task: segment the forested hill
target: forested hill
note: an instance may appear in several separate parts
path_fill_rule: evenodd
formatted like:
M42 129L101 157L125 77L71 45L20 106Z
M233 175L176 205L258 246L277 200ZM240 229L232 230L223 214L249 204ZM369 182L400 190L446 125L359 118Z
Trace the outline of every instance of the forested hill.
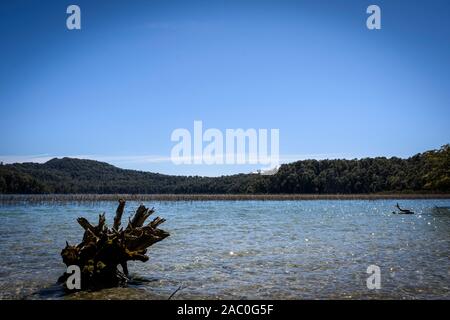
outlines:
M122 169L102 162L69 158L53 159L43 164L29 163L0 165L0 193L7 194L74 193L87 193L108 194L112 193L143 194L166 193L185 194L268 194L318 193L323 194L376 193L389 192L393 193L412 192L450 192L450 145L445 145L440 149L419 154L407 159L378 157L355 160L306 160L282 165L277 174L270 176L254 174L245 174L217 177L176 176Z

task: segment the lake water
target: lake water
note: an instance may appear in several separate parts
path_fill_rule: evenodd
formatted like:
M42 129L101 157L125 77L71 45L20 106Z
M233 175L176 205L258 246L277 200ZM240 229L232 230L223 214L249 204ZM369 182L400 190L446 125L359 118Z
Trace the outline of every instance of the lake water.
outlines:
M155 207L157 215L168 219L161 227L172 235L149 249L150 260L146 263L136 262L128 264L133 281L126 287L66 295L55 281L65 270L59 253L67 240L72 244L80 242L83 231L76 221L76 217L83 216L93 222L97 221L99 213L106 212L107 222L111 224L117 204L112 202L76 203L0 204L0 299L166 299L182 284L182 289L173 297L179 299L262 299L266 298L281 299L450 299L450 200L402 200L400 205L414 210L416 215L392 215L396 200L354 201L319 201L217 201L195 202L153 202L144 204ZM366 285L367 267L372 264L381 267L381 290L369 290ZM128 201L124 216L125 220L136 209L139 203Z

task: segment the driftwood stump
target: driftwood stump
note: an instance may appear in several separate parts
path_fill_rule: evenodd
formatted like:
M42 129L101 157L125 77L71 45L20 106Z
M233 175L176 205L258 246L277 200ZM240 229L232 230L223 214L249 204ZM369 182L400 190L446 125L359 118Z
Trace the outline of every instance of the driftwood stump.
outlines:
M125 205L125 200L119 200L119 204L117 209L112 228L107 227L104 213L99 215L98 225L94 226L86 219L82 217L78 218L78 222L85 231L82 242L74 246L66 242L66 246L61 252L62 259L66 266L75 265L79 267L81 272L81 289L93 289L116 286L125 283L128 279L127 261L136 260L144 262L148 260L147 248L169 236L169 233L157 228L166 220L158 217L144 226L145 220L153 213L154 209L147 209L144 205L140 205L124 230L120 227ZM66 273L58 280L64 283L68 276ZM117 268L120 264L122 271Z

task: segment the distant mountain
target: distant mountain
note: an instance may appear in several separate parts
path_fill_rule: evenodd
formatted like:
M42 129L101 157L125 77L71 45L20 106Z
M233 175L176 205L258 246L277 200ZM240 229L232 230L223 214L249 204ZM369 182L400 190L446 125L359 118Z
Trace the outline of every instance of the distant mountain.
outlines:
M43 164L29 163L0 165L0 193L6 194L77 193L89 193L106 194L111 193L144 194L167 193L184 194L269 194L318 193L325 194L338 193L342 194L357 193L408 192L450 192L450 145L445 145L441 149L418 154L407 159L379 157L349 160L340 159L334 160L306 160L282 165L274 175L252 174L242 174L218 177L175 176L131 170L121 169L106 163L90 160L84 160L71 158L53 159Z

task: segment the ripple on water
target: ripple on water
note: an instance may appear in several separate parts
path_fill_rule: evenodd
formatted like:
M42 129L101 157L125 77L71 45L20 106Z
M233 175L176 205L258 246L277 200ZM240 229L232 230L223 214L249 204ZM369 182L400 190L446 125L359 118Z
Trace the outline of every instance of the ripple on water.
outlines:
M157 202L149 204L155 207L159 215L167 219L163 227L171 233L170 237L150 249L150 261L146 263L132 262L129 266L133 279L127 287L66 295L55 282L64 269L59 254L67 239L71 243L79 242L82 233L75 220L80 214L95 222L100 212L106 212L107 221L112 221L116 203L112 202L2 205L0 209L0 249L2 253L0 264L0 299L165 299L182 284L183 288L175 298L282 299L322 298L357 299L387 298L406 299L449 298L450 270L450 200L404 200L401 205L413 208L418 214L411 216L391 215L395 200L358 201L261 201ZM366 267L371 264L380 266L382 273L382 290L370 291L366 288ZM129 216L140 203L130 202L124 218Z

